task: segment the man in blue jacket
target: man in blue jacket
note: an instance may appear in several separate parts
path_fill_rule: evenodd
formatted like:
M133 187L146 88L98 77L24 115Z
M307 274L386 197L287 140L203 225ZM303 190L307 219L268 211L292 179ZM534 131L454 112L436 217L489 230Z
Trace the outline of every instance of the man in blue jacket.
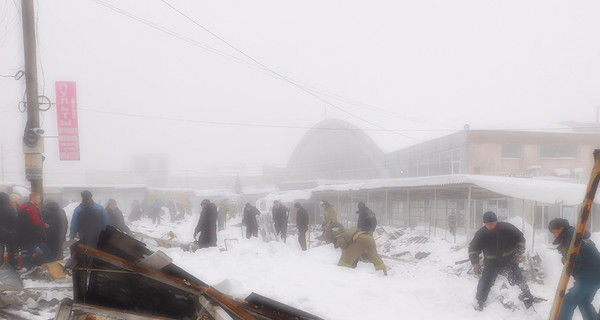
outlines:
M584 320L598 319L598 315L592 302L597 291L600 287L600 254L595 245L589 238L589 233L584 236L584 238L581 243L580 251L575 261L573 269L571 274L575 280L574 284L570 291L565 295L560 314L558 320L568 320L572 319L575 308L578 306ZM557 249L562 255L562 263L566 261L568 252L575 230L566 219L556 218L549 222L548 228L555 238L553 244L558 245Z
M86 246L97 248L99 236L102 230L104 230L108 222L108 214L102 206L94 202L91 191L86 190L81 192L82 201L80 205L74 210L71 222L70 239L72 242L77 234Z

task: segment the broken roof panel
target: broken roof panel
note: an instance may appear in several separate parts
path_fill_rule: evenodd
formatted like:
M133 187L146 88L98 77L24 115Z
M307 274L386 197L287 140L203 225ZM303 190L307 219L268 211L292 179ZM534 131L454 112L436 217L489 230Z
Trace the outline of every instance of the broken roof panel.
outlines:
M76 302L136 313L149 314L155 316L182 319L197 319L202 315L211 319L227 319L226 315L232 319L321 319L313 315L255 294L248 297L250 301L237 299L223 294L175 265L163 257L161 263L148 265L161 269L155 270L140 263L158 254L146 248L145 244L109 226L103 232L97 249L85 246L76 242L71 248L73 261L70 267L73 271L74 298Z

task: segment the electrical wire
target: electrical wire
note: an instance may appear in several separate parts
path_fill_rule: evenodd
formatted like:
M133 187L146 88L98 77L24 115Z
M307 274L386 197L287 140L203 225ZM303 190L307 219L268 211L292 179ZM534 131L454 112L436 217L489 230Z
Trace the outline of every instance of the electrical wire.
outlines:
M0 77L10 78L14 78L14 80L20 80L24 75L25 74L24 71L20 70L16 72L15 75L9 76L11 75L0 75Z
M258 67L256 63L252 63L198 42L177 32L160 26L148 20L110 4L104 2L100 0L92 0L96 3L127 17L142 23L164 33L220 56L233 62L238 63L254 70L281 80L294 82L297 86L301 86L305 89L333 99L360 107L377 111L393 115L410 121L430 124L455 128L453 126L446 124L433 123L433 122L411 117L370 105L344 96L291 78L287 76L283 76L278 73L274 73L270 70L263 67Z
M378 128L407 138L422 142L425 140L403 134L396 131L391 131L371 121L365 119L341 107L304 88L295 82L265 65L236 47L224 39L214 33L184 13L173 6L165 0L160 0L173 10L181 15L197 26L204 30L225 44L263 68L269 71L283 80L298 88L304 92L332 107L359 120L365 122Z
M154 29L176 38L193 45L232 61L244 65L253 69L261 72L265 74L270 74L257 67L253 64L249 62L229 54L223 52L219 50L209 46L203 44L197 41L172 30L162 27L148 20L135 15L131 13L121 9L115 6L111 5L99 0L91 0L107 8L123 15L127 17L142 23Z
M235 122L213 121L168 117L129 113L92 109L83 107L79 107L78 109L91 112L105 114L115 115L138 118L145 119L163 120L206 124L217 125L226 125L248 127L278 128L293 129L309 129L322 130L345 131L362 131L385 132L420 132L425 131L430 132L434 131L445 132L452 132L458 130L436 130L414 129L401 129L397 130L365 128L348 128L326 127L293 126L291 125L279 125L257 124Z
M224 125L250 127L276 128L293 129L308 129L321 130L344 131L356 131L379 132L454 132L462 130L450 129L383 129L365 128L353 127L349 128L329 127L300 126L284 125L278 125L258 124L234 122L198 120L194 119L169 117L130 113L101 110L78 106L78 109L95 113L123 116L144 119L173 121L208 124L215 125ZM584 130L588 129L593 130L597 130L598 126L582 126L578 127L551 127L529 128L502 128L486 130L477 130L480 131L522 131L526 132L531 131L561 131Z

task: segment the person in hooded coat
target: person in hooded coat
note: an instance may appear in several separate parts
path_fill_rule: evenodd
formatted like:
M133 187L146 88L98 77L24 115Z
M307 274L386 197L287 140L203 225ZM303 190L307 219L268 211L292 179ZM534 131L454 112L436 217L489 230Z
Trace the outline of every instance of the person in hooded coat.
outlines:
M15 256L17 245L15 240L16 236L15 230L17 222L17 213L10 204L9 195L3 192L0 192L0 258L4 259L5 251L8 256L8 262L15 268L17 267L17 263Z
M364 202L360 201L358 204L358 211L355 212L358 214L357 229L361 231L370 232L368 233L373 234L374 230L376 229L377 223L376 217L374 212L367 207Z
M117 203L115 199L109 199L105 208L106 212L108 216L108 224L114 227L119 230L128 234L132 234L130 230L126 224L122 211L118 208Z
M301 247L303 251L307 251L306 234L307 230L308 232L309 218L308 213L306 209L298 202L293 205L296 210L296 224L298 231L298 240Z
M558 320L571 320L573 316L575 308L578 307L584 320L594 320L598 319L598 314L592 302L596 293L600 287L600 253L593 242L589 238L589 233L586 233L582 239L579 253L575 260L573 269L571 274L575 280L574 285L564 297L564 299ZM548 228L555 238L553 244L557 246L557 250L561 253L563 265L567 259L568 252L575 230L566 219L556 218L549 222Z
M223 199L219 204L217 212L217 220L218 230L221 231L225 229L226 219L227 221L227 216L229 212L229 203L227 199Z
M246 225L246 238L249 239L253 236L256 237L258 236L258 225L257 216L260 215L260 211L256 207L251 205L250 203L246 203L244 209L242 223Z
M63 244L66 239L66 234L68 230L68 222L65 210L61 209L56 201L48 201L45 205L42 214L44 221L49 224L50 228L46 229L46 238L48 246L54 257L58 260L64 259Z
M142 211L142 207L139 202L140 201L134 200L131 205L131 210L129 214L128 219L130 221L137 221L141 219L143 213Z
M281 235L281 239L286 243L287 233L287 227L289 215L289 211L287 207L283 206L279 201L274 201L272 209L272 214L274 225L275 231L277 235Z
M210 202L207 198L201 201L201 211L199 220L194 233L194 239L200 233L198 240L199 248L216 247L217 245L217 208L215 204Z

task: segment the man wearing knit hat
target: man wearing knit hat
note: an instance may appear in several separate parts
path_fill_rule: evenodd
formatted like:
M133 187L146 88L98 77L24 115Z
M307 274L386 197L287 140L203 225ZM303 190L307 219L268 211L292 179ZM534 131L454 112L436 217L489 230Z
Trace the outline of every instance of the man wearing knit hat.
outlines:
M485 225L476 232L469 246L469 258L473 266L474 272L481 277L478 283L476 297L478 305L476 307L477 310L483 310L486 299L487 300L490 290L499 274L506 274L510 284L519 286L522 292L519 297L527 308L531 307L534 301L533 297L519 267L519 258L525 251L525 240L522 232L513 225L507 222L498 222L496 214L492 211L488 211L483 214L483 222ZM479 256L482 251L484 256L484 267L480 266Z
M580 251L575 260L571 274L575 280L573 286L564 297L564 301L558 319L561 320L569 320L573 318L574 310L578 307L584 320L598 319L598 314L592 302L596 293L600 288L600 253L593 242L589 239L590 235L586 233L581 241L581 246ZM568 252L575 230L566 219L560 218L555 218L549 222L548 228L555 238L553 244L557 245L557 250L561 253L563 264L567 259Z

